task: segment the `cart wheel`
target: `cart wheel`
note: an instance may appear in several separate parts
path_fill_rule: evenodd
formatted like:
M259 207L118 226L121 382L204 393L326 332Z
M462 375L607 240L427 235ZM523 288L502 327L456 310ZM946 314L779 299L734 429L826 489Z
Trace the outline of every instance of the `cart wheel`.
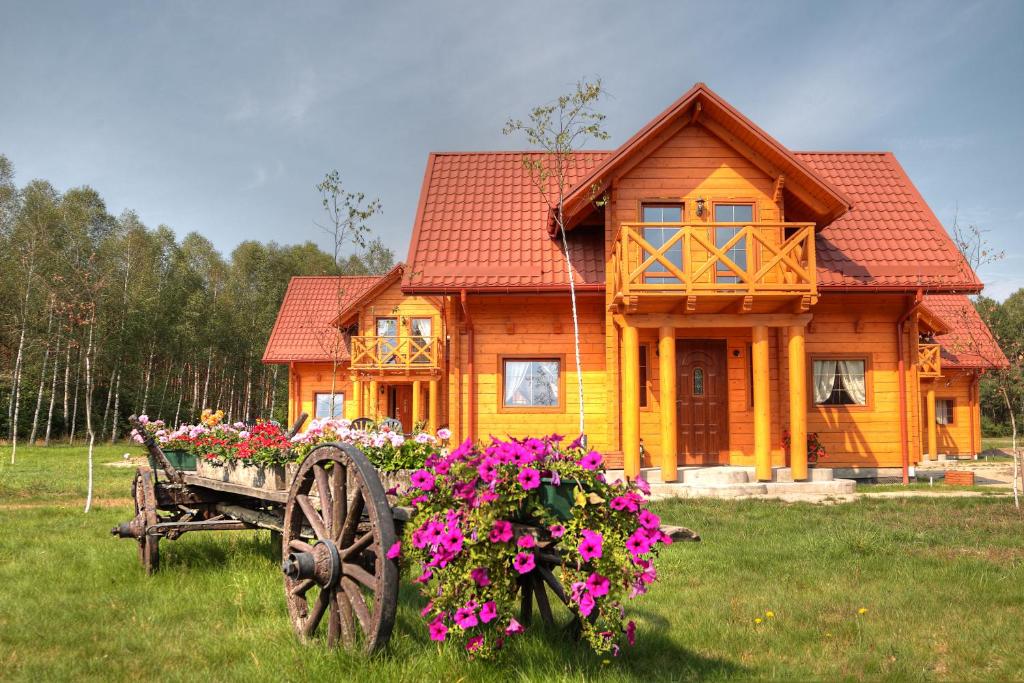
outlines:
M314 639L326 613L326 641L331 648L341 643L348 649L361 649L369 655L387 644L395 621L398 591L398 567L385 553L397 541L392 514L376 470L359 450L349 445L331 443L315 447L303 462L291 487L285 509L282 568L288 609L296 633L305 641Z
M562 604L565 610L572 618L567 629L572 638L578 640L582 633L582 624L579 614L569 605L569 599L561 582L558 578L558 571L561 565L561 561L543 553L538 556L535 570L518 578L516 591L520 597L520 621L526 626L532 622L535 603L542 620L546 625L553 625L555 621L548 592L553 594L557 602Z
M149 527L158 523L156 508L156 499L153 474L151 468L143 466L138 469L135 476L133 494L136 523L140 524L142 533L138 537L139 553L140 561L148 576L153 574L159 569L159 537L145 533Z

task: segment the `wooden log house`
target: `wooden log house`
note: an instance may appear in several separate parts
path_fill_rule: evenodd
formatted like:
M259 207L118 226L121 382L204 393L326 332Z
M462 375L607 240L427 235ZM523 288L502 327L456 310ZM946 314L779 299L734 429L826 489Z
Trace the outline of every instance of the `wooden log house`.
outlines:
M807 478L806 450L783 447L786 433L798 445L815 432L828 453L821 465L864 471L900 467L940 455L973 456L980 450L979 375L1007 362L965 295L981 292L981 284L891 152L792 152L702 84L696 85L616 150L577 152L571 170L573 186L565 205L577 300L588 443L633 477L644 467L659 467L664 481L674 481L678 465L754 465L759 479L769 479L773 467L790 466L795 480ZM417 423L451 427L457 439L577 432L579 403L567 269L549 208L524 171L523 152L431 153L427 163L406 264L376 278L295 278L286 296L263 361L289 364L290 414L328 415L332 368L342 416L398 417L408 431ZM333 336L337 353L327 353L321 340Z

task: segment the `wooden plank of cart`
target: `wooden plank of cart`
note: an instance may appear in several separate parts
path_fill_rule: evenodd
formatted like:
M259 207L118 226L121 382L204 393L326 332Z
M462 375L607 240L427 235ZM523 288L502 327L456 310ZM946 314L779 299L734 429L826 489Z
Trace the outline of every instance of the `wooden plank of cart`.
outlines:
M403 525L410 519L411 510L392 504L376 470L360 450L346 443L318 444L304 459L287 490L269 490L180 471L173 466L150 435L143 441L158 468L139 466L133 482L134 518L111 529L114 536L137 540L141 564L150 575L159 568L159 540L173 540L188 532L253 529L267 529L280 541L285 596L293 628L303 641L326 635L327 644L372 653L386 645L394 625L397 608L399 571L397 564L385 555L398 539ZM530 623L535 603L543 621L554 623L548 590L568 609L569 600L554 571L563 563L556 543L543 528L520 525L516 533L531 533L540 539L536 571L519 578L521 622ZM684 527L666 527L662 530L679 540L699 540L699 536ZM288 436L296 434L308 415L301 414ZM578 621L569 624L578 631Z

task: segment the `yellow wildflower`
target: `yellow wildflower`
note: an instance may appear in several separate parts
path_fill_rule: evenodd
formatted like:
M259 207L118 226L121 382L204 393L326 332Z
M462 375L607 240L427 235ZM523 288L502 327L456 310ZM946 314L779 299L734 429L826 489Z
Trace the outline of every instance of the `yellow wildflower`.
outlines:
M766 618L771 619L775 617L775 615L773 611L768 611L764 614Z
M762 622L763 620L759 617L754 619L754 623L757 624L763 623Z
M858 609L858 613L859 615L863 615L867 613L869 609L862 607Z

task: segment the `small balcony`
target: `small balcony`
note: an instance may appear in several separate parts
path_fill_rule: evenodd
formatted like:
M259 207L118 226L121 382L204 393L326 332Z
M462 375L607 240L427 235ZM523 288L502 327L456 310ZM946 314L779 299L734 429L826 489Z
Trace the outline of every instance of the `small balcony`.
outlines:
M917 364L920 377L931 378L940 377L942 373L941 362L941 354L940 345L935 343L918 343L918 359Z
M814 223L707 223L692 225L677 223L646 223L622 224L614 248L610 287L613 293L613 305L626 312L667 310L684 301L687 312L721 312L731 307L737 312L776 310L790 301L795 301L797 310L806 311L817 299Z
M350 338L351 369L355 370L406 373L437 370L440 366L441 357L438 340L430 337L404 336L354 336Z

